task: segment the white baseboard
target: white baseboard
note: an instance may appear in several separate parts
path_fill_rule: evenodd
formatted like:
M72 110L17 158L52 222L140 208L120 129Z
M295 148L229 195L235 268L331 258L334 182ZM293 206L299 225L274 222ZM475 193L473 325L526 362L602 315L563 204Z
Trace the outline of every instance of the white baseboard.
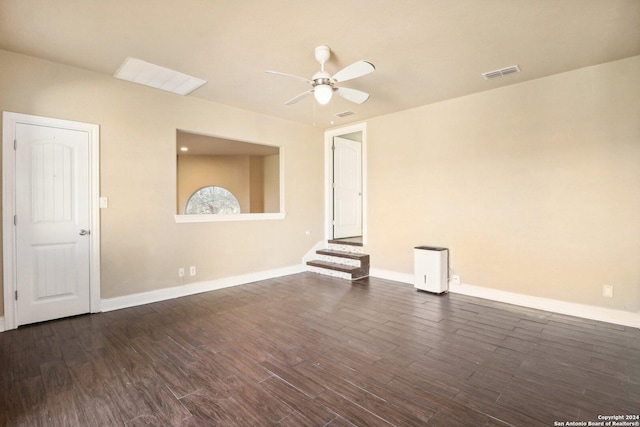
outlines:
M414 276L413 274L394 272L396 271L385 270L374 268L370 268L370 276L387 280L395 281L409 284L413 285L414 280Z
M600 321L638 328L640 328L640 312L632 312L569 302L521 294L466 284L456 285L449 283L449 292L461 294L531 308L567 315ZM413 275L410 274L378 269L371 269L370 276L400 282L413 285Z
M0 317L0 332L4 332L5 330L5 328L4 317Z
M260 272L196 283L129 295L105 299L101 299L101 311L105 312L115 310L191 295L225 288L294 274L306 271L306 266L301 265L292 266Z

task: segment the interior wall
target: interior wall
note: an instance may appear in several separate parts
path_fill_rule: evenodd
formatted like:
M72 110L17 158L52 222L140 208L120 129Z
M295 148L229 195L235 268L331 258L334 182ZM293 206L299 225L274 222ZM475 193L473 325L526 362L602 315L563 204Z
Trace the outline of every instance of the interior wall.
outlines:
M369 251L374 268L403 273L413 273L413 248L419 244L450 247L452 272L461 276L463 283L546 298L631 311L640 310L640 78L640 56L531 81L368 120ZM614 298L603 298L602 285L614 285Z
M250 174L249 178L250 182L250 205L249 212L254 213L264 213L264 158L257 156L250 156L249 160L250 170Z
M252 187L252 169L250 156L225 156L203 155L177 155L177 184L178 214L184 214L186 204L193 193L201 188L212 185L225 188L231 192L237 199L242 213L251 213Z
M278 155L273 155L264 157L264 211L270 213L279 212L280 208L280 196L279 173L280 164Z
M192 281L204 281L295 265L322 235L322 175L323 135L321 129L204 101L192 96L184 97L126 82L93 72L0 50L0 110L100 124L101 196L108 197L109 207L101 211L101 297L109 298L175 286ZM194 132L284 147L286 155L284 176L286 218L282 220L176 224L176 128ZM177 268L197 265L198 276L180 281Z

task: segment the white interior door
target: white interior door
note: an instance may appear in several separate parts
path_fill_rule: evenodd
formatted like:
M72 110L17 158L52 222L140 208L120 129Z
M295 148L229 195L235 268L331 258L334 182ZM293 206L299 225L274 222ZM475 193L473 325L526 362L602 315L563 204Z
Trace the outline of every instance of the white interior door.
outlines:
M90 215L89 136L88 132L51 126L17 123L15 130L15 219L17 318L18 325L26 324L90 312L91 305L90 282Z
M333 222L334 227L333 234L334 239L358 236L362 236L362 143L336 136L333 140Z

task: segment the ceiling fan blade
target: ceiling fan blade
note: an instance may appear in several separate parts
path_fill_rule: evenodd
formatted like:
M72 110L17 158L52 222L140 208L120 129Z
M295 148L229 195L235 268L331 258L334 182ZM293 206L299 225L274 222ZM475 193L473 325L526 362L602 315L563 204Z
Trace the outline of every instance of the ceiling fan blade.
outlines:
M311 89L309 90L304 92L292 98L285 102L285 105L290 105L295 103L299 101L312 93L313 93L313 89Z
M333 89L337 94L346 99L357 104L361 104L368 100L370 96L368 93L360 91L355 89L341 87Z
M354 63L344 68L336 73L332 78L333 81L338 82L342 82L369 74L375 70L375 66L371 63L367 61L362 60Z
M284 73L275 71L265 71L266 73L271 74L279 75L287 77L289 77L301 80L306 82L310 84L312 84L314 83L310 80L306 78L294 75Z

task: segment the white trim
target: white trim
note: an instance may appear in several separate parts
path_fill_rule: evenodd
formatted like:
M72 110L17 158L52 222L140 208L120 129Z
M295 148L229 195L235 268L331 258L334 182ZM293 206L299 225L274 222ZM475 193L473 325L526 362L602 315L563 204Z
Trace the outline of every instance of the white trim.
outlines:
M505 303L511 304L567 315L633 327L640 328L640 313L636 313L620 310L563 301L515 293L488 288L465 284L457 285L449 284L449 292L482 298Z
M640 328L640 312L632 312L569 302L527 295L466 284L457 285L449 283L449 292L465 295L531 308L572 316L622 325L631 327ZM376 269L371 269L370 276L413 285L413 275L386 270Z
M285 219L287 213L283 212L278 213L259 213L237 214L227 214L205 215L175 215L175 223L191 223L214 222L245 221L270 220L276 220Z
M17 325L17 308L13 293L16 289L15 276L15 258L16 240L13 219L15 212L15 152L13 148L15 136L15 127L19 123L70 129L87 132L89 137L89 167L90 183L89 187L91 232L90 236L90 275L91 279L90 300L90 313L100 312L100 227L99 190L100 186L99 159L99 125L10 112L4 111L3 116L3 140L2 144L3 156L2 166L3 188L2 202L3 206L3 257L4 315L4 330L16 329Z
M354 125L325 131L325 175L324 179L325 185L325 239L329 240L332 239L332 229L333 205L332 182L333 171L332 152L331 148L334 136L339 136L362 131L362 232L363 245L367 243L368 235L367 230L368 226L367 181L367 123L360 123Z
M5 326L4 317L0 317L0 332L4 332L5 330Z
M13 222L13 218L15 210L15 153L13 150L13 143L17 118L10 113L3 112L3 164L2 168L3 182L3 192L2 196L3 200L3 280L4 302L4 327L10 329L14 329L17 323L14 297L15 285L14 273L15 269L15 228Z
M385 270L374 268L370 268L370 276L387 280L410 284L413 285L414 276L413 274L394 272L396 271Z
M124 296L105 299L101 300L101 307L103 312L111 311L146 304L177 298L181 297L250 283L299 273L306 271L306 266L302 265L295 265L293 266L224 278L209 281L192 283L182 286L178 286Z

